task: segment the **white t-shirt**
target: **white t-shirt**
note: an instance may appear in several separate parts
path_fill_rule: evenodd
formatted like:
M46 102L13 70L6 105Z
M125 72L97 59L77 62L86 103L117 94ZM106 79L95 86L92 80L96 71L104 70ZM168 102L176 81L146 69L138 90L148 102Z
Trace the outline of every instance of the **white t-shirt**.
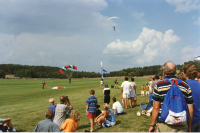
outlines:
M122 113L123 111L123 109L121 105L117 100L114 104L113 102L113 107L111 108L116 109L116 113Z
M123 86L123 94L128 93L126 94L130 94L130 90L133 85L128 81L124 81L121 86L122 88Z
M103 92L104 94L105 90L110 90L110 88L104 88Z

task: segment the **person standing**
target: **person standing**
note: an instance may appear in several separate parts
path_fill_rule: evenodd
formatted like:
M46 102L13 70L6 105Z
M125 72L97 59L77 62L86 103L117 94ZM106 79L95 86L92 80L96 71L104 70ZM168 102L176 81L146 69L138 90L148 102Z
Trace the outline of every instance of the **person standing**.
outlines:
M105 84L105 87L103 91L104 95L104 103L107 103L110 108L110 88L108 88L108 84Z
M128 98L130 106L131 109L132 107L132 105L130 97L130 93L131 93L130 89L133 90L133 85L128 81L128 77L125 77L125 81L122 83L121 88L121 94L124 99L125 97L125 105L126 109L128 109L127 104L127 98Z
M194 132L200 132L200 95L199 97L200 91L200 84L197 79L196 81L195 79L197 76L198 71L197 70L195 65L187 64L189 65L184 65L183 67L184 75L186 79L186 81L189 85L191 89L194 102L193 109L194 107L194 112L193 117L191 131Z
M44 89L44 85L46 85L45 81L44 79L42 83L43 85L42 89Z
M153 94L153 107L151 123L150 125L149 132L153 131L155 126L156 120L157 119L158 126L159 128L159 132L184 132L191 131L191 127L193 116L193 103L194 103L190 87L185 81L181 81L178 85L185 99L188 109L188 116L187 121L188 119L188 124L186 125L174 125L172 126L162 122L161 118L162 108L160 108L166 105L163 105L163 102L168 91L169 91L171 84L168 80L175 82L177 81L177 77L175 76L176 72L176 68L175 64L169 61L164 64L162 68L163 77L165 77L164 79L156 83Z
M131 78L131 82L130 82L133 85L133 89L129 91L131 91L131 93L130 93L131 104L133 104L134 103L134 98L136 94L135 94L135 90L136 90L136 83L134 82L134 78ZM135 105L135 104L134 104ZM133 105L132 106L133 106Z
M90 118L90 121L91 129L87 130L84 131L86 132L94 132L94 119L96 116L96 106L98 102L97 103L97 99L94 95L95 93L95 89L94 91L93 89L89 91L90 97L87 99L86 104L86 112L87 118Z

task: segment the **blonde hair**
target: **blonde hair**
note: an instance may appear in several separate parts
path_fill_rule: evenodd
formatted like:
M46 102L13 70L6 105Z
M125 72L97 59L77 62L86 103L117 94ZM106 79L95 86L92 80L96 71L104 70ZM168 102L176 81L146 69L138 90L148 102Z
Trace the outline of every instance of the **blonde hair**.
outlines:
M54 101L53 97L52 99L51 97L49 100L50 103L53 103Z
M72 111L74 112L70 113L70 118L74 119L75 121L79 121L81 118L80 113L77 111Z
M152 89L148 92L151 94L153 94L153 90Z
M104 109L107 110L108 110L109 107L107 103L106 102L103 106Z

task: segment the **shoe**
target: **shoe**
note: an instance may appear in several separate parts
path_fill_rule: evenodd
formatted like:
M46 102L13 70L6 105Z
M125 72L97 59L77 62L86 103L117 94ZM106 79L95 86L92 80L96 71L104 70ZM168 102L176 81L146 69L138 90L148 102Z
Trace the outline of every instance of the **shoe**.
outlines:
M91 125L89 122L87 125Z
M94 132L94 128L93 130L89 129L90 130L85 130L85 132Z

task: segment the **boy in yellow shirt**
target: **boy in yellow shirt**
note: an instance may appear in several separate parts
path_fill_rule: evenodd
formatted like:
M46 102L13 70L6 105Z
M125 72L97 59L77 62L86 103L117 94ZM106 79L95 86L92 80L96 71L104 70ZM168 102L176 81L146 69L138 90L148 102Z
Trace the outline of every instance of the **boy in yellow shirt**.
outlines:
M148 82L145 86L146 94L146 96L149 96L149 89Z
M143 86L141 88L141 96L144 96L144 92L145 88L144 83Z

